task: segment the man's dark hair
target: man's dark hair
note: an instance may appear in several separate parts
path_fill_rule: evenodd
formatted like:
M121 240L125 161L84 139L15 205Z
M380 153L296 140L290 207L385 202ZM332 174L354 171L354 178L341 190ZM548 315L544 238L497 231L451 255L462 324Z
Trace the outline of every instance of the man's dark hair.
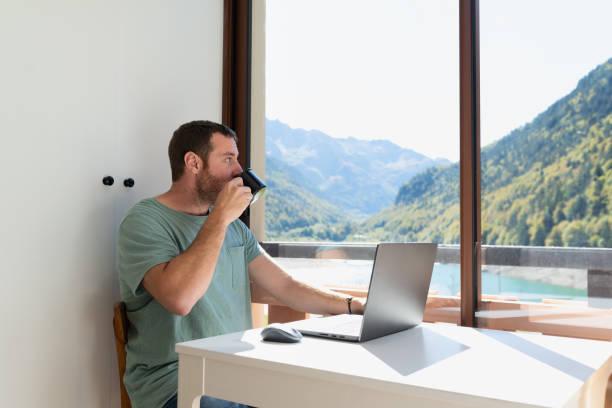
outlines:
M208 157L212 147L210 143L210 139L214 133L220 133L237 141L236 133L230 128L224 125L209 121L198 120L186 123L182 125L174 132L168 148L168 152L170 163L173 182L177 181L183 175L185 168L184 157L187 152L193 152L201 158L206 166Z

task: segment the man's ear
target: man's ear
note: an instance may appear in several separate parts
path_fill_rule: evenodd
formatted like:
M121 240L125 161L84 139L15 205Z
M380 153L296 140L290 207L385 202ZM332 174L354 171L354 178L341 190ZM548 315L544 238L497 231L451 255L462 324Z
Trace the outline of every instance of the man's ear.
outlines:
M198 155L190 151L185 154L184 159L185 169L192 174L198 174L202 170L203 166L203 161Z

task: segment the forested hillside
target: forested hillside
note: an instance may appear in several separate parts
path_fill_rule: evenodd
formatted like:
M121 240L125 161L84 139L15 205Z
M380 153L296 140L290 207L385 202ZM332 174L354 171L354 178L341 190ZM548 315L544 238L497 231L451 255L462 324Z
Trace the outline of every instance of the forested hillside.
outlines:
M268 157L266 163L266 183L268 187L264 196L266 201L266 240L320 240L343 241L350 232L348 220L342 210L317 197L311 192L315 187L310 184L307 179L285 164L275 159Z
M482 149L482 231L484 244L513 245L588 246L612 247L612 58L583 78L573 92L558 101L528 124L513 131L509 135ZM447 166L427 169L402 186L393 205L360 225L353 238L373 240L414 240L459 243L459 164Z

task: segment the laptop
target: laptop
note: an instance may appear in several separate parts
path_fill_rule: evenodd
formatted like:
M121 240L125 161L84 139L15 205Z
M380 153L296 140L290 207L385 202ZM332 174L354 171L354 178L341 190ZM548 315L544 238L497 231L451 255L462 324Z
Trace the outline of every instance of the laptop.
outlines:
M364 316L347 314L318 318L313 318L286 324L296 329L305 335L358 342L363 342L418 326L422 321L438 245L430 243L381 243L377 245Z

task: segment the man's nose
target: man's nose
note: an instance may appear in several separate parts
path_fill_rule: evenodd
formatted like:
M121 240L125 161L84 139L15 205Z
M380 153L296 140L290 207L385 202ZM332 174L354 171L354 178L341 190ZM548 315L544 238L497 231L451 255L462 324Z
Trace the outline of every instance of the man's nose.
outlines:
M235 164L234 174L240 175L241 173L242 175L243 170L238 161L235 161L236 166Z

